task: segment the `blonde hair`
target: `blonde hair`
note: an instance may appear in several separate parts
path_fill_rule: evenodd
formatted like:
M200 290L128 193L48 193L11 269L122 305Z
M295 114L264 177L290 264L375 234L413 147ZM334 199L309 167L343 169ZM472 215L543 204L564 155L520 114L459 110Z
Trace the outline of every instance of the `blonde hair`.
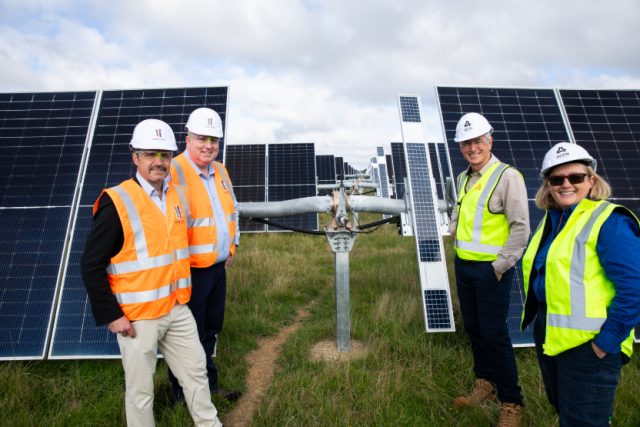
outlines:
M589 178L594 177L595 181L593 186L590 191L588 198L593 201L598 201L610 198L612 194L610 185L600 176L594 172L591 166L586 166L587 170L587 174ZM545 179L537 193L535 200L536 202L536 206L542 209L549 210L553 208L560 210L562 210L557 204L551 195L547 179Z

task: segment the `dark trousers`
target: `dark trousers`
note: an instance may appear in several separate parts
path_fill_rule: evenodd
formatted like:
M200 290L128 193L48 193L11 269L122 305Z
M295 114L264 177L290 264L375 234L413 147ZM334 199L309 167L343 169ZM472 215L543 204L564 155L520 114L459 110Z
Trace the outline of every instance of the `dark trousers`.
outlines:
M511 289L514 273L514 267L503 273L501 280L497 279L491 262L471 262L455 257L456 282L465 331L470 337L474 359L474 370L476 377L485 379L495 384L500 402L522 404L521 389L518 385L518 372L513 347L509 336L507 322Z
M226 272L223 261L206 268L191 268L192 280L192 293L188 305L191 310L196 322L200 340L205 352L210 390L213 391L217 390L218 372L212 358L216 343L216 335L221 332L223 326L226 294ZM177 379L169 369L169 377L174 397L180 400L184 399L184 395Z
M561 427L571 427L578 426L582 427L609 426L613 411L614 398L622 366L630 360L624 353L608 354L602 359L597 356L592 347L590 341L554 356L544 355L542 345L545 341L547 304L539 304L536 320L534 326L534 336L539 364L548 399L551 405L555 407L559 414Z

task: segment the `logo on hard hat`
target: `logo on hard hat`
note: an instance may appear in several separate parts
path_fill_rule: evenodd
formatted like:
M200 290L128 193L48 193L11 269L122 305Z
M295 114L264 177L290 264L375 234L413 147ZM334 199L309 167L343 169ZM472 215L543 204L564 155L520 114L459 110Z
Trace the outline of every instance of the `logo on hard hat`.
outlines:
M562 148L564 147L559 147L559 148L556 153L557 153L557 154L566 152L566 149Z
M468 121L466 121L464 125L464 127L468 127L471 126L470 122Z
M208 125L213 126L213 120L212 118L208 118L207 121L208 121Z
M161 133L161 129L156 129L156 136L158 137L162 137Z

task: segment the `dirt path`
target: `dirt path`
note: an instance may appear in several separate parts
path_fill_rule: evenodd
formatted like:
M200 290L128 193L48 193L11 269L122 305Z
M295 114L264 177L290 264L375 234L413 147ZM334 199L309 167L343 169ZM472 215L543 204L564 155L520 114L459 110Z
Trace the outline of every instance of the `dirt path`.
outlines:
M276 361L280 354L282 344L298 329L302 326L302 319L310 316L310 313L305 310L309 308L314 304L313 300L308 306L297 311L298 315L293 324L282 329L276 336L265 338L258 340L259 348L249 353L246 357L247 362L251 365L246 383L247 385L247 392L243 394L234 410L224 417L223 422L226 427L243 427L248 426L251 419L260 404L261 398L270 386L276 367Z

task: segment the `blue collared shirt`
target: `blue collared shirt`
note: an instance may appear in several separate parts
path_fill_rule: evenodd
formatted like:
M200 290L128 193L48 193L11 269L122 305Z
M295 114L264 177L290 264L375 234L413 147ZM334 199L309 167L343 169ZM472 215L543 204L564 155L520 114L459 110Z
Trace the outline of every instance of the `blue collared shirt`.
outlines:
M621 345L628 337L631 331L640 321L640 252L640 230L636 222L623 214L614 211L602 226L596 247L597 254L607 277L614 283L615 295L607 311L607 319L600 332L594 339L594 343L603 350L609 353L620 353ZM577 204L562 211L552 208L549 212L552 222L551 232L546 241L542 244L534 261L533 267L538 273L532 284L535 296L538 301L546 302L545 278L546 260L549 249L555 238L564 227ZM557 225L562 218L559 230Z
M215 263L224 262L230 257L230 233L228 223L219 199L217 195L215 180L215 169L210 163L209 167L208 176L205 177L196 164L193 162L188 153L185 153L185 156L198 175L201 179L209 196L216 226L217 235L218 255ZM239 220L236 220L235 244L239 246L239 239L240 235L239 226ZM233 198L234 206L237 213L237 201L232 188L229 188L230 192Z
M136 176L141 186L145 192L149 195L151 199L166 217L166 195L169 188L167 183L167 179L163 180L163 186L162 188L163 196L161 200L158 193L137 171Z

